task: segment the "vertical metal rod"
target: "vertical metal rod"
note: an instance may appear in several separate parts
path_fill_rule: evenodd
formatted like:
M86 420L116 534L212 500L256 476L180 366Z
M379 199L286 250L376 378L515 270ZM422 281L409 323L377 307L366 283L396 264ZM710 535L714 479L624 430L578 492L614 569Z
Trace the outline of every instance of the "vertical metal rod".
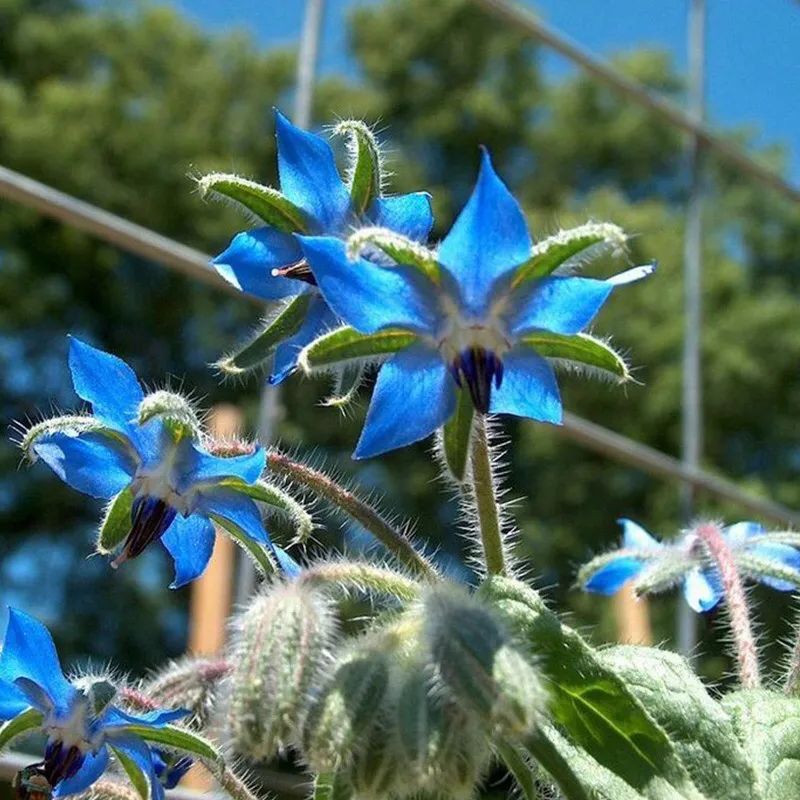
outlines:
M684 249L684 309L683 389L682 460L686 466L693 469L699 467L703 446L701 337L702 315L702 221L703 199L703 144L695 135L690 137L688 147L689 195L687 204ZM689 112L695 123L702 123L705 113L705 52L706 0L689 0L688 25L689 95ZM678 620L677 638L680 651L688 655L692 650L697 639L694 612L681 602ZM691 484L683 483L681 498L683 517L688 522L694 513L694 490Z
M298 54L296 74L296 90L292 121L299 127L304 128L310 127L312 114L313 96L319 49L325 5L324 0L307 0ZM259 414L258 439L264 446L271 442L280 413L280 393L278 387L265 386L262 392ZM254 591L256 583L255 569L248 558L240 557L237 572L236 599L237 606L244 604Z

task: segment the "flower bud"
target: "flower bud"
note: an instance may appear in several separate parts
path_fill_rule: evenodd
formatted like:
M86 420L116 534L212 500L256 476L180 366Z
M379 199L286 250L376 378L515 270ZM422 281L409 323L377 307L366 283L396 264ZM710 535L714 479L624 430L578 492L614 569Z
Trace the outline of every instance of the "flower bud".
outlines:
M352 764L354 752L361 752L367 740L381 723L381 716L386 713L385 702L389 686L390 658L387 652L371 648L361 648L353 651L339 661L331 678L311 705L304 727L303 742L305 754L312 768L318 772L334 771Z
M320 674L330 663L330 649L336 634L336 623L328 601L321 594L294 583L272 585L267 592L256 597L238 621L233 642L231 692L228 714L228 726L239 751L255 759L269 758L282 746L293 740L302 723L312 687Z
M531 729L545 703L546 695L537 671L528 658L515 648L508 633L494 612L474 598L454 587L437 587L429 592L424 601L425 631L433 663L444 686L454 701L477 716L489 727L499 727L504 733L521 734Z

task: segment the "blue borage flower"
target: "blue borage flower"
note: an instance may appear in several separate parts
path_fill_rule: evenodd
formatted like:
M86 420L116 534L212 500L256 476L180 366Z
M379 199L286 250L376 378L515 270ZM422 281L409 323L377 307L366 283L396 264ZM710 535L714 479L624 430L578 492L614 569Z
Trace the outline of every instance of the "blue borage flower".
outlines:
M162 785L166 789L171 789L175 788L192 767L195 762L190 756L179 755L156 748L151 750L155 773Z
M157 800L164 797L163 785L157 775L153 752L144 740L131 731L131 726L160 728L186 715L185 710L157 710L139 714L131 713L113 705L115 689L107 680L83 681L85 688L78 688L64 676L51 636L45 627L35 619L15 609L11 609L0 658L0 720L13 720L25 713L38 715L33 722L24 726L24 731L39 730L47 737L44 759L36 768L53 789L56 797L82 792L98 780L107 768L111 749L132 761L149 780L152 799Z
M268 190L291 210L278 225L264 225L237 234L226 249L212 261L219 274L238 289L266 300L277 300L306 294L309 301L302 324L277 348L270 383L278 384L296 368L297 355L302 347L338 321L316 286L313 259L306 259L294 233L322 236L344 237L363 224L386 227L418 241L426 240L433 223L428 193L421 192L389 197L381 195L380 176L371 191L355 197L355 176L351 176L348 187L338 172L331 147L323 138L297 128L276 109L275 115L280 193ZM242 201L241 196L222 187L235 176L212 175L200 180L201 193L218 192ZM372 136L360 123L342 123L336 130L346 134L360 133ZM377 147L371 139L373 162L370 167L377 173L380 167ZM266 188L248 181L250 189L258 191Z
M439 248L434 263L420 270L413 253L406 264L401 253L394 265L373 263L358 257L353 264L342 240L328 237L301 237L303 249L326 301L343 320L364 335L395 329L415 334L416 339L382 366L355 457L373 456L420 440L442 426L455 412L458 388L466 387L478 412L506 413L556 424L561 423L562 407L553 368L525 338L538 330L566 336L577 334L588 325L616 286L646 276L653 267L639 267L607 280L561 275L531 279L522 273L532 256L532 244L522 210L493 169L488 153L484 149L479 177L470 199Z
M614 595L629 581L647 586L648 591L659 591L680 582L687 604L697 612L706 612L715 608L722 599L723 593L716 566L710 562L697 536L690 530L676 541L667 543L657 541L643 528L631 520L620 519L623 530L623 548L615 552L595 559L581 570L579 581L586 591L607 595ZM800 550L778 541L770 541L763 527L753 522L740 522L723 528L722 534L734 560L745 575L780 591L791 591L797 588L797 582L781 576L781 566L795 572L800 570ZM771 575L769 568L770 563L777 568Z
M69 364L76 393L93 407L95 426L81 431L47 431L36 437L31 449L66 483L89 496L112 500L112 509L129 501L130 531L112 565L116 566L141 554L153 541L160 540L175 562L175 578L171 586L177 588L198 577L206 567L213 550L215 534L211 519L267 548L281 565L292 560L271 543L257 506L247 493L265 469L265 451L258 447L248 454L224 458L209 454L189 435L176 431L157 417L141 425L135 419L145 395L134 372L120 359L74 338L70 338Z

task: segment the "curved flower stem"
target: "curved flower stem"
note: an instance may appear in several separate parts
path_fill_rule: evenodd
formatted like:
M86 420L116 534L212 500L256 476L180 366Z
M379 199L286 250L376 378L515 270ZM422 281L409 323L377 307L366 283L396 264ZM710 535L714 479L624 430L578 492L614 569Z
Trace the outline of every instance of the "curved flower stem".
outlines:
M796 634L795 643L792 652L788 672L784 686L784 691L786 695L800 697L800 621L796 626Z
M422 553L417 551L405 533L392 525L375 509L352 492L341 486L325 474L304 464L291 460L287 456L273 451L268 454L268 466L275 473L287 476L296 483L307 488L340 509L360 524L390 550L403 563L420 575L427 578L437 577L435 569Z
M729 547L719 527L710 523L697 526L696 534L716 563L724 591L726 606L729 614L738 665L739 677L743 688L750 689L760 687L760 674L756 644L752 629L748 605L740 575L733 558Z
M484 560L488 574L504 575L506 571L505 555L502 538L501 523L501 513L496 494L492 464L492 459L485 415L476 412L473 430L470 454L472 485L484 555Z

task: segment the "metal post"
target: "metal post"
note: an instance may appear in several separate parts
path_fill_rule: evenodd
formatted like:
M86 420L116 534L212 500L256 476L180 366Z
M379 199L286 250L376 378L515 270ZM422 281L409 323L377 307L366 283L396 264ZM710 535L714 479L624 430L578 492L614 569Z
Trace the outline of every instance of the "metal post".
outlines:
M309 128L311 123L314 86L325 5L323 0L307 0L298 56L296 76L296 91L292 122L302 128ZM259 415L258 438L262 444L268 445L273 437L274 430L280 414L280 395L277 387L266 386L262 392ZM237 573L236 603L240 605L246 602L254 591L256 580L255 571L249 558L241 557Z
M702 251L703 145L697 135L691 135L688 146L689 196L687 205L684 250L684 273L685 329L683 359L683 391L682 460L689 469L698 469L703 447L701 349L702 303ZM705 37L706 15L705 0L690 0L688 27L689 84L689 108L691 116L697 124L702 124L705 107ZM679 611L677 637L680 650L687 655L692 651L696 640L695 614L682 602ZM694 513L695 488L689 483L683 483L681 496L683 516L688 523Z

